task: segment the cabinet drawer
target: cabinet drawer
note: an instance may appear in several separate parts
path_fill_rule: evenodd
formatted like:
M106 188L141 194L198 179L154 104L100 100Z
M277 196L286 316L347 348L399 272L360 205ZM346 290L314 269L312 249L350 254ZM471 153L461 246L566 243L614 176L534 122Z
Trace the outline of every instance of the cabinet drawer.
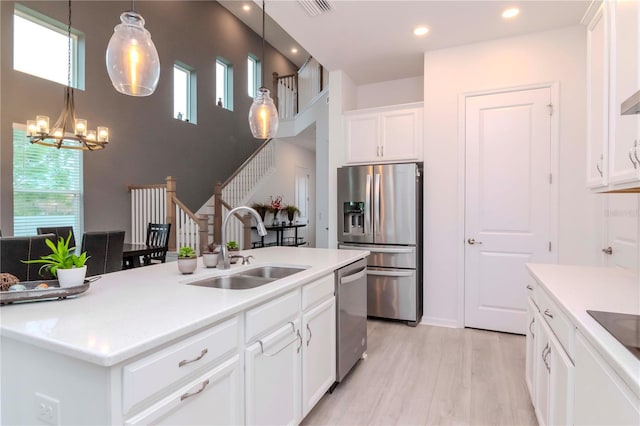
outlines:
M300 307L300 291L296 290L246 312L246 342L249 342L258 336L281 324L286 322L299 315Z
M538 287L536 295L538 302L538 307L542 316L570 358L573 360L574 356L574 349L575 329L563 313L561 312L556 303L551 300L544 289Z
M537 293L540 291L539 286L536 280L532 277L528 275L527 278L526 286L527 294L530 299L535 307L539 308L537 297Z
M237 317L185 339L153 354L123 367L123 413L128 412L133 406L170 385L184 378L193 372L219 359L224 355L237 350L239 343L239 330L238 319Z
M312 306L333 295L335 290L335 278L334 274L330 274L314 282L304 286L302 290L302 309L303 311Z

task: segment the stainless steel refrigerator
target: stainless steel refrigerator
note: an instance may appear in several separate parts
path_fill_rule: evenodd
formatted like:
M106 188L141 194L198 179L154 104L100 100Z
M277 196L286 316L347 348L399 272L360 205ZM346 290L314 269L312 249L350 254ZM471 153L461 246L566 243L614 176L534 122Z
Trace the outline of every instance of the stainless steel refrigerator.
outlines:
M338 236L339 248L362 248L371 251L367 264L367 312L369 316L403 320L414 326L421 320L423 310L422 249L422 220L423 202L422 163L401 163L342 167L338 169Z

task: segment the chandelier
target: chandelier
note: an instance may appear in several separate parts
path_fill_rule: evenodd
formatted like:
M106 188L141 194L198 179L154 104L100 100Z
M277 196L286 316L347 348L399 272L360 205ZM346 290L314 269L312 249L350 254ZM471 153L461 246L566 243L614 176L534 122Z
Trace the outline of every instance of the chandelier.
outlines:
M259 88L250 109L249 114L249 122L251 131L254 137L260 139L272 138L276 135L279 123L278 112L268 90L263 86ZM265 56L264 52L265 36L265 2L263 0L262 5L262 59L263 63L261 69L261 80L264 85Z
M74 90L71 86L71 0L68 1L68 25L67 29L68 45L68 66L67 85L64 92L64 106L55 124L51 128L49 117L44 115L37 115L35 120L27 120L27 136L31 143L58 148L84 150L90 151L103 149L109 141L109 131L107 127L99 126L96 131L87 129L87 120L75 117Z

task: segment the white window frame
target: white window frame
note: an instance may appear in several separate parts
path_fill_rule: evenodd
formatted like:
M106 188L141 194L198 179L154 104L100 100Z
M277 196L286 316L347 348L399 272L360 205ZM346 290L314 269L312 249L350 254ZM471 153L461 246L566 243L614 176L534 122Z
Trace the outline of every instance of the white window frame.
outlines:
M258 88L262 86L261 77L261 61L255 56L249 53L247 60L247 91L250 98L255 98ZM251 75L250 76L249 70L253 70L253 79Z
M16 4L14 10L13 50L14 54L12 58L13 64L13 69L33 76L64 85L68 85L67 74L67 63L65 60L64 79L56 80L48 77L45 73L35 74L30 69L22 68L16 68L18 48L16 46L18 34L16 32L15 17L21 18L41 27L67 37L67 24L55 20L45 15L30 9L20 4ZM71 86L77 89L84 90L84 50L85 45L83 32L71 28ZM34 47L29 51L32 53L29 57L34 59L35 63L31 65L32 68L43 69L47 69L47 67L42 67L42 59L37 56L38 49ZM66 60L67 45L65 42L64 54Z
M221 57L216 57L216 64L215 72L216 76L216 91L215 98L216 104L221 97L223 104L223 108L228 110L233 111L233 65ZM222 97L220 94L220 86L222 86ZM223 78L222 83L220 83L219 78Z
M37 189L16 187L17 183L16 175L22 171L16 161L16 149L14 147L12 161L13 167L13 183L12 187L14 196L13 215L13 232L14 236L20 236L35 235L37 232L37 227L54 226L73 226L75 236L82 236L84 231L83 168L83 151L77 150L62 149L58 150L50 147L35 144L31 144L26 137L26 125L13 122L12 131L12 147L16 146L15 135L16 131L24 133L24 138L25 150L31 149L42 150L42 152L51 155L60 155L61 152L65 155L77 155L77 163L79 168L78 175L78 190L57 190L53 186ZM76 198L76 203L73 224L65 220L60 220L60 215L49 215L45 214L32 216L27 220L20 220L16 221L16 217L30 217L28 216L16 216L16 194L29 192L36 193L45 193L50 194L54 193L65 194L70 194ZM53 167L57 166L54 162L50 164ZM43 213L47 213L45 209L42 209ZM23 157L23 161L27 160Z
M197 109L196 96L197 92L196 87L196 73L192 68L180 62L176 62L173 67L174 73L174 77L173 84L174 82L173 95L174 99L173 112L173 118L178 119L176 111L175 99L176 99L175 75L176 69L186 74L186 109L185 114L181 121L190 122L188 123L197 124Z

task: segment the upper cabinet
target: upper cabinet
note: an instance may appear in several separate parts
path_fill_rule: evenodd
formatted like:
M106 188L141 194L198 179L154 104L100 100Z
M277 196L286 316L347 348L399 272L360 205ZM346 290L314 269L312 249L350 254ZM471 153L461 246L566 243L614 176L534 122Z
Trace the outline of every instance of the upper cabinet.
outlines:
M349 111L344 114L345 132L345 162L349 164L356 163L377 163L401 161L422 161L422 132L423 110L422 103L409 104L362 110Z
M587 186L598 192L633 190L640 191L640 115L621 115L620 110L621 103L640 89L640 2L629 0L594 1L589 9L587 21L588 72L587 159Z

